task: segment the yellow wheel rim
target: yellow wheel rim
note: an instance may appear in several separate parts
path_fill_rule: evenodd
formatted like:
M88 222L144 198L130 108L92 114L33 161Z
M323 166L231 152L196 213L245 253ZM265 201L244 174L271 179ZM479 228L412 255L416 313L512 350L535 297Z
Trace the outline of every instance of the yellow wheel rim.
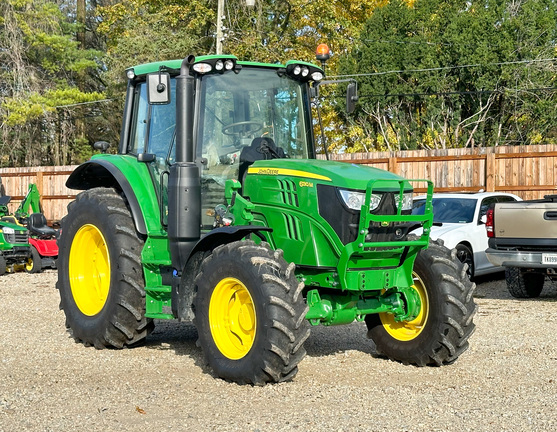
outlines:
M31 258L29 258L26 262L24 266L26 271L29 272L31 272L33 268L33 259Z
M416 273L413 273L414 284L413 288L418 292L421 303L421 310L417 317L411 321L396 322L393 315L388 313L383 313L379 314L382 323L386 331L394 338L400 341L411 341L420 335L428 319L429 311L429 299L423 282Z
M102 234L98 228L90 224L86 224L79 229L75 235L71 245L69 257L69 277L72 294L77 306L82 313L88 316L94 316L102 310L107 300L110 286L110 264L108 247Z
M236 360L243 358L250 350L254 343L256 332L256 313L252 298L246 286L236 278L224 278L216 286L211 297L209 307L209 324L214 342L221 353L229 359Z

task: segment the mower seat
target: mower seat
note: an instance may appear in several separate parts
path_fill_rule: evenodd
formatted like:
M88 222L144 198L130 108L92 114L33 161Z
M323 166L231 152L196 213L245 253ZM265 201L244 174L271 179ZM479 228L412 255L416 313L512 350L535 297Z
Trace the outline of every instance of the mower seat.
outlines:
M41 237L55 237L57 233L53 228L47 225L47 221L45 217L42 213L34 213L29 216L28 221L27 227L31 235L35 235Z

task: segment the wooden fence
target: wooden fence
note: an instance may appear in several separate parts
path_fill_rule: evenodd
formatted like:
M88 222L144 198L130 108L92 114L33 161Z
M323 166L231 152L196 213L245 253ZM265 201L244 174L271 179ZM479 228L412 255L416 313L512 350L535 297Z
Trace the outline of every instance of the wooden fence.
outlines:
M27 194L29 184L35 183L41 195L41 202L44 213L50 223L55 223L61 220L66 213L67 204L75 198L76 191L66 188L65 183L69 175L77 166L61 166L59 167L4 168L0 169L0 176L5 189L6 195L13 197L8 205L9 209L13 213Z
M407 178L429 179L434 182L436 192L475 192L484 191L508 192L513 193L525 199L536 199L548 194L557 194L557 145L531 145L529 146L517 146L468 149L428 150L347 154L331 155L331 159L372 166L390 171Z
M363 164L387 170L408 178L433 180L436 192L477 192L481 190L514 193L525 199L540 198L548 194L557 194L557 145L547 145L541 146L524 146L466 149L426 150L391 152L381 152L331 155L330 159L359 164ZM7 194L13 197L9 205L11 212L15 210L25 195L29 184L36 183L41 194L43 210L48 220L57 223L66 213L67 204L75 198L76 191L65 188L65 182L75 166L59 167L9 168L0 169L0 175Z

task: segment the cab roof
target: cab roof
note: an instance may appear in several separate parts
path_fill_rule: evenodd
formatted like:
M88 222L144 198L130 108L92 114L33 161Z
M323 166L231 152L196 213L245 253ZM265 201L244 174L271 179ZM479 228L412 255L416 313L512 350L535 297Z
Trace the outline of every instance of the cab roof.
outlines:
M286 65L275 63L247 62L249 61L237 61L237 57L230 55L208 55L204 56L195 57L194 65L196 63L214 59L234 59L239 65L272 68L279 69L289 65L289 64L294 63L311 66L314 68L322 69L320 67L314 64L301 61L295 61L291 60L286 63ZM174 60L169 60L147 63L134 66L127 69L126 71L132 70L136 76L139 76L157 72L163 67L167 69L179 71L182 63L183 59L172 59Z

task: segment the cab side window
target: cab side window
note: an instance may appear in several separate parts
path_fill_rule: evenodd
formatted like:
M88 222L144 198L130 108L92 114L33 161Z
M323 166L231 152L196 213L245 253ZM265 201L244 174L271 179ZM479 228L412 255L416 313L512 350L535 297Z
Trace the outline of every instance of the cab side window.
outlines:
M169 152L171 148L174 149L173 143L175 138L176 115L175 92L176 81L172 78L171 83L171 103L163 105L152 105L149 107L150 111L148 133L148 140L146 153L156 154L158 160L167 161L167 158L174 159Z
M144 152L147 131L148 109L149 108L148 104L146 87L146 83L139 83L136 88L136 99L132 121L133 128L131 132L130 141L128 147L128 153L137 154Z

